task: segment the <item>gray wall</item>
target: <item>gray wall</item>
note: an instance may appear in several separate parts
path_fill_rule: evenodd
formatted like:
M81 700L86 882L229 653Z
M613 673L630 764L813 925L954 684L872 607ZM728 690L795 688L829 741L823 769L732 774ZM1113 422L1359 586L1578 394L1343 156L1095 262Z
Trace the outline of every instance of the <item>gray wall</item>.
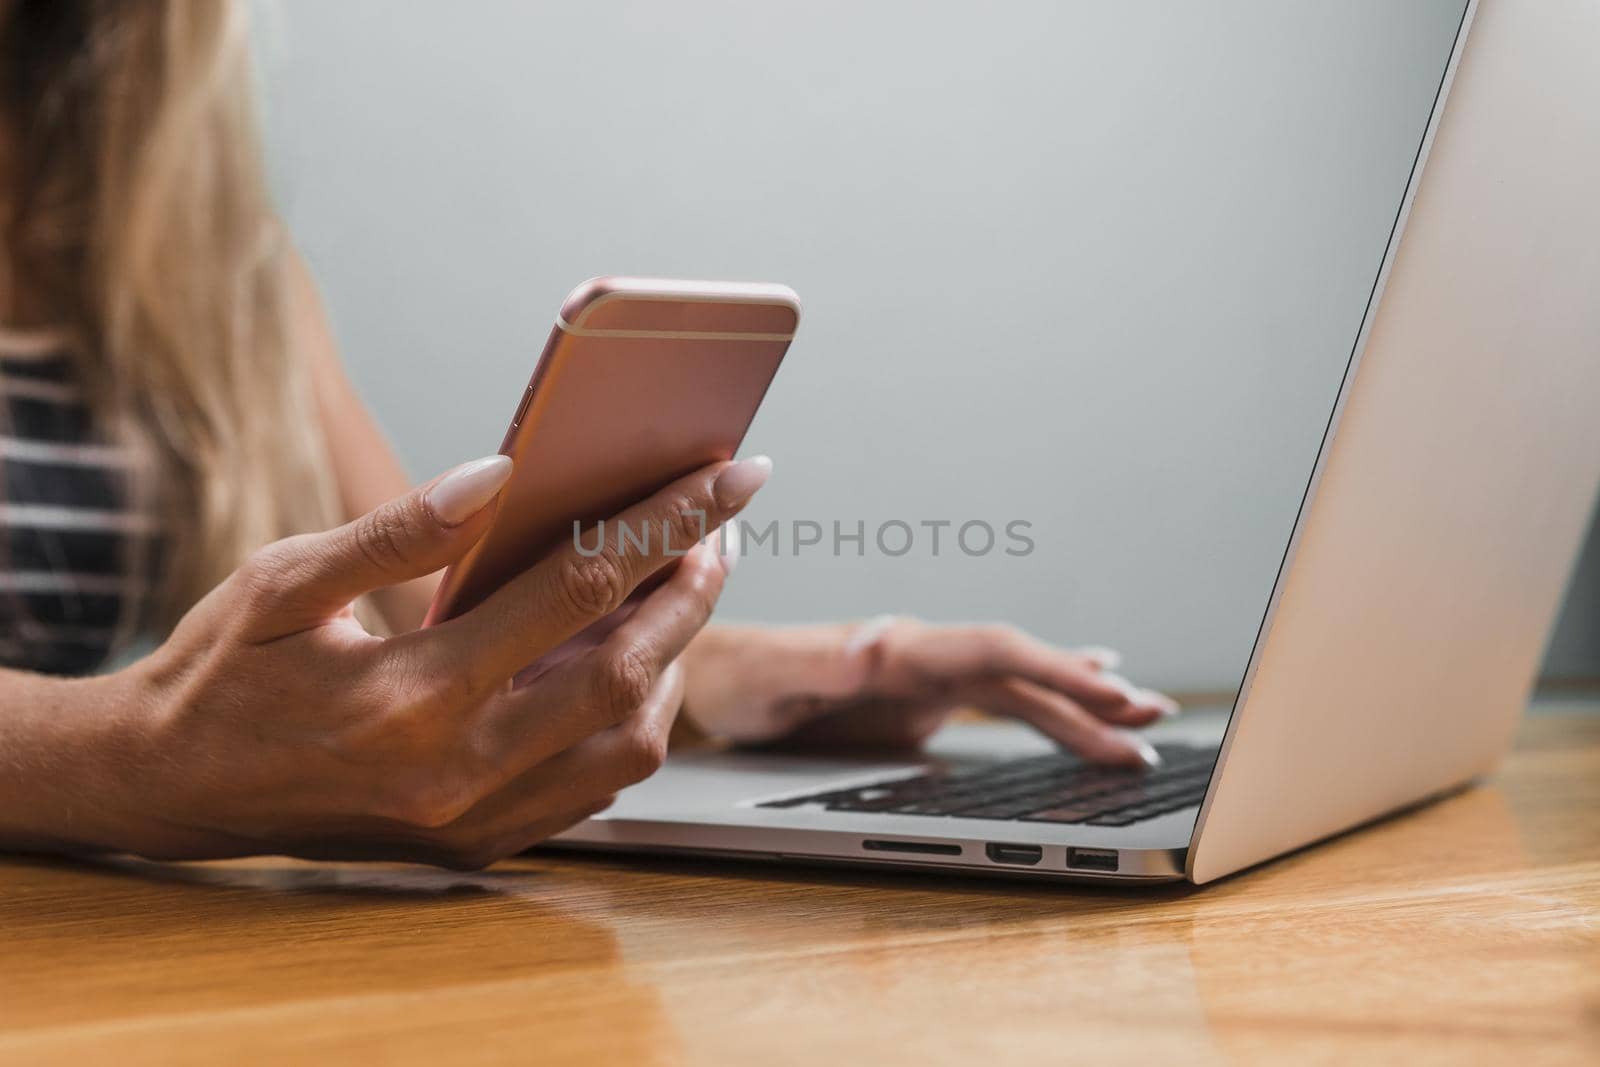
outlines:
M795 285L808 304L804 329L747 445L775 455L776 476L750 517L876 528L884 520L1029 521L1033 554L971 558L924 535L908 555L748 557L725 599L725 616L781 620L906 611L937 618L1010 617L1054 639L1120 646L1139 676L1179 689L1228 689L1241 673L1457 22L1459 2L974 3L416 3L289 0L260 10L271 156L285 211L325 288L351 370L418 478L494 448L559 300L579 279L604 272L771 279ZM1573 607L1558 647L1562 669L1598 673L1593 562L1585 601Z

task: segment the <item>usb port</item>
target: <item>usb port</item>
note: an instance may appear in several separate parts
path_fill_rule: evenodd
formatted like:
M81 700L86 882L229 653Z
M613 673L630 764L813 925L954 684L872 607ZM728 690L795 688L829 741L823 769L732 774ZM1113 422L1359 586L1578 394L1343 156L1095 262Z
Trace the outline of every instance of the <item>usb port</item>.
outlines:
M1036 865L1042 860L1042 846L1019 844L987 843L986 854L992 862L1017 865Z
M1080 848L1068 847L1066 863L1068 868L1106 872L1115 872L1118 868L1118 851L1110 849Z

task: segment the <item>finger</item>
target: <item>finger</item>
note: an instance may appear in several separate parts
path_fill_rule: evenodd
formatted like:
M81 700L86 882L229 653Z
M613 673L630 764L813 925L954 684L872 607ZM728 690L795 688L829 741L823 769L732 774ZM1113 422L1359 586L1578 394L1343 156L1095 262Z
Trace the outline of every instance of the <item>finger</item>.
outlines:
M513 688L525 687L555 668L602 644L634 614L651 591L637 589L615 612L597 621L518 671L513 680ZM707 537L701 544L717 552L723 577L731 573L735 565L738 541L736 524L726 524ZM730 556L729 544L736 546Z
M488 679L505 680L530 661L617 609L640 583L668 564L676 562L710 530L736 515L768 478L772 464L764 456L733 463L714 464L678 480L590 532L560 547L472 610L423 633L446 668L470 658Z
M602 798L575 809L545 814L522 828L520 836L513 841L502 838L475 838L462 831L419 832L413 827L390 821L374 821L339 829L336 833L319 834L275 846L282 854L310 860L413 862L459 870L474 870L525 850L606 809L611 798Z
M1083 657L1052 646L1010 626L930 627L908 638L903 649L919 675L931 675L951 684L983 676L1014 675L1058 692L1103 718L1125 725L1145 725L1157 718L1178 712L1178 704L1161 694L1134 686L1125 679L1086 662ZM892 634L885 637L891 652L894 647Z
M1098 669L1108 671L1114 671L1121 665L1122 657L1121 653L1114 649L1099 645L1087 645L1068 650L1069 653L1080 658Z
M557 665L535 685L506 694L487 705L484 723L495 749L505 754L504 768L508 779L595 734L631 718L659 687L660 681L712 614L725 574L713 550L701 544L689 553L667 582L643 598L627 620L598 645Z
M639 606L598 648L602 657L633 656L644 662L654 677L676 660L709 621L724 587L727 572L715 549L707 543L696 546L683 560L666 583L650 594Z
M668 737L683 699L682 667L674 663L664 671L649 696L633 716L594 735L527 770L499 790L477 803L452 826L463 837L490 838L526 848L534 842L519 843L549 812L587 809L608 801L614 793L653 774L665 759Z
M468 856L468 866L481 866L488 862L524 853L552 837L604 811L614 803L616 794L609 794L570 811L566 811L551 817L538 817L529 823L511 822L509 830L500 830L489 838L489 842L480 856L483 862L473 864L474 857Z
M1136 735L1108 724L1059 692L1018 679L1003 679L976 684L965 691L968 701L986 710L1025 722L1064 747L1093 762L1140 768L1160 766L1160 757L1150 743Z
M1143 726L1160 719L1172 717L1181 712L1181 706L1172 698L1154 690L1141 687L1116 672L1106 670L1099 675L1102 681L1117 688L1122 694L1125 704L1120 710L1113 705L1106 712L1098 708L1094 709L1105 718L1123 725Z
M528 687L546 674L598 647L637 611L644 598L637 593L615 612L597 621L518 671L513 678L513 690Z
M484 533L492 514L490 506L511 474L512 460L498 455L469 462L347 524L322 533L298 536L274 543L255 555L243 570L277 629L286 634L343 610L357 597L369 591L432 573L458 559Z
M408 859L456 868L476 868L529 847L609 805L618 790L651 774L665 757L666 742L683 696L682 668L670 665L636 714L493 789L457 816L436 826L421 826L411 820L362 819L289 845L290 854L310 858Z

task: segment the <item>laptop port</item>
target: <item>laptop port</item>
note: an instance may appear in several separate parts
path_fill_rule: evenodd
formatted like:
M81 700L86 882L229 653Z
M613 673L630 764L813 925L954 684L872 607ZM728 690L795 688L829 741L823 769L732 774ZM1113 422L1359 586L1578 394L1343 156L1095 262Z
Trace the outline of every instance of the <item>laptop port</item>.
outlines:
M1019 865L1036 865L1042 860L1042 846L1019 844L987 843L986 852L989 859L996 863Z
M1114 872L1118 870L1119 861L1118 852L1112 849L1078 848L1068 847L1066 864L1069 869L1075 869L1106 872Z
M962 850L960 845L918 841L864 839L861 846L866 850L903 853L959 856Z

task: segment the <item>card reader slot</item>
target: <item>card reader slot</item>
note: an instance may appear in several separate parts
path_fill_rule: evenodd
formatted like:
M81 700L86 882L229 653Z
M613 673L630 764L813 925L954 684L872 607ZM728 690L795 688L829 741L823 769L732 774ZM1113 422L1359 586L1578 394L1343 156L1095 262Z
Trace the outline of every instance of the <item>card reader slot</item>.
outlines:
M935 855L959 856L962 852L961 846L957 844L915 841L879 839L864 839L861 846L866 850L873 851Z

